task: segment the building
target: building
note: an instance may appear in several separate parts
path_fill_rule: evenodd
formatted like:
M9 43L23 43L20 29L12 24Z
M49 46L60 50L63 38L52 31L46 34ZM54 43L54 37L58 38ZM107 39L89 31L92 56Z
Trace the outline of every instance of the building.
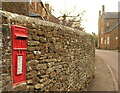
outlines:
M38 3L38 0L29 0L29 2L3 2L2 5L2 10L7 11L14 13L20 14L32 17L37 18L44 20L51 21L52 22L59 23L59 22L56 17L54 17L51 13L51 7L50 9L49 4L42 4L44 3L40 0L39 1Z
M29 14L29 9L28 2L2 2L2 10L5 11L6 11L19 14L28 16Z
M38 2L35 0L29 0L28 6L29 8L29 16L34 17L40 17L42 19L49 20L50 16L48 15L50 15L46 8L46 7L41 0Z
M120 45L118 43L118 35L119 37L118 32L119 30L118 29L120 28L120 24L118 16L118 12L105 12L105 7L103 4L102 9L102 13L100 10L99 13L98 28L98 48L105 49L119 49Z

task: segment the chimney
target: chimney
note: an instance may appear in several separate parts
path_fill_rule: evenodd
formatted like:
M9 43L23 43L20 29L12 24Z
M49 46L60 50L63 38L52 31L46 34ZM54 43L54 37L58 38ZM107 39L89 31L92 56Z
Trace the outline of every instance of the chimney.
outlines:
M99 11L99 16L101 16L101 11Z
M102 13L106 12L105 11L105 7L106 6L102 5Z
M45 6L47 10L48 12L49 10L49 5L50 4L46 3Z

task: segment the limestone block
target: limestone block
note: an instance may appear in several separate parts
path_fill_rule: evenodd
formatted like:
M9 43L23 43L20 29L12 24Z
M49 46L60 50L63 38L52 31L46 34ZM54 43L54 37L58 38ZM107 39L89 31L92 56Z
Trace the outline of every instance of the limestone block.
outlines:
M39 63L39 61L37 60L31 60L27 62L27 66L35 65Z
M27 79L32 79L30 78L36 77L37 73L36 71L32 71L28 73L27 74Z
M37 73L38 76L45 75L46 74L46 70L39 70Z
M39 89L43 87L44 87L44 85L39 83L34 86L36 88L34 89Z
M28 45L28 49L27 47L28 51L33 51L37 48L29 46Z
M58 49L62 49L63 47L63 45L59 42L55 44L55 48Z
M46 38L41 36L42 37L39 37L40 42L42 43L46 43L47 41L47 39Z
M33 85L29 85L28 87L27 85L27 90L30 91L34 91L34 86Z
M30 41L29 40L28 45L33 46L39 45L40 42L38 41Z
M40 79L36 76L37 77L33 77L32 80L32 84L36 84L40 82Z
M37 35L42 36L44 35L44 31L39 30L35 31L37 32Z
M30 79L26 81L27 84L30 85L28 84L32 85L33 83L32 79Z
M33 34L32 39L38 41L39 40L39 36L34 35Z
M37 70L43 69L47 69L47 64L38 64L36 67Z

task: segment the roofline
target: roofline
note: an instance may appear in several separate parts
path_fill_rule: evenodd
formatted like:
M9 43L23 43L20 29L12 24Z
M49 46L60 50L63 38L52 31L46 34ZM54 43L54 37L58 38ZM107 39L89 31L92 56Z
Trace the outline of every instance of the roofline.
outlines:
M108 31L103 33L106 34L113 31L114 29L120 25L120 24L119 22L116 26L109 30L106 30Z
M108 17L104 17L104 19L118 19L119 18L119 14L120 12L105 12L101 15L105 15L105 13L116 13L117 15L117 17L111 17L113 18Z

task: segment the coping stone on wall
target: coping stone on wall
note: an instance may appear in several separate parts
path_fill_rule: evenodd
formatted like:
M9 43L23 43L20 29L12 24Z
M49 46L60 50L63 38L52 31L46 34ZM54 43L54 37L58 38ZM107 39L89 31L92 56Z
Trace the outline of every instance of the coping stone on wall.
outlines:
M7 18L10 23L10 20L15 21L22 23L23 22L30 23L31 24L32 23L43 26L50 26L58 28L68 32L69 33L75 33L81 35L91 35L87 33L73 28L65 26L51 22L38 19L29 17L23 15L19 15L14 13L12 13L5 11L0 10L0 14L1 12L3 16Z

